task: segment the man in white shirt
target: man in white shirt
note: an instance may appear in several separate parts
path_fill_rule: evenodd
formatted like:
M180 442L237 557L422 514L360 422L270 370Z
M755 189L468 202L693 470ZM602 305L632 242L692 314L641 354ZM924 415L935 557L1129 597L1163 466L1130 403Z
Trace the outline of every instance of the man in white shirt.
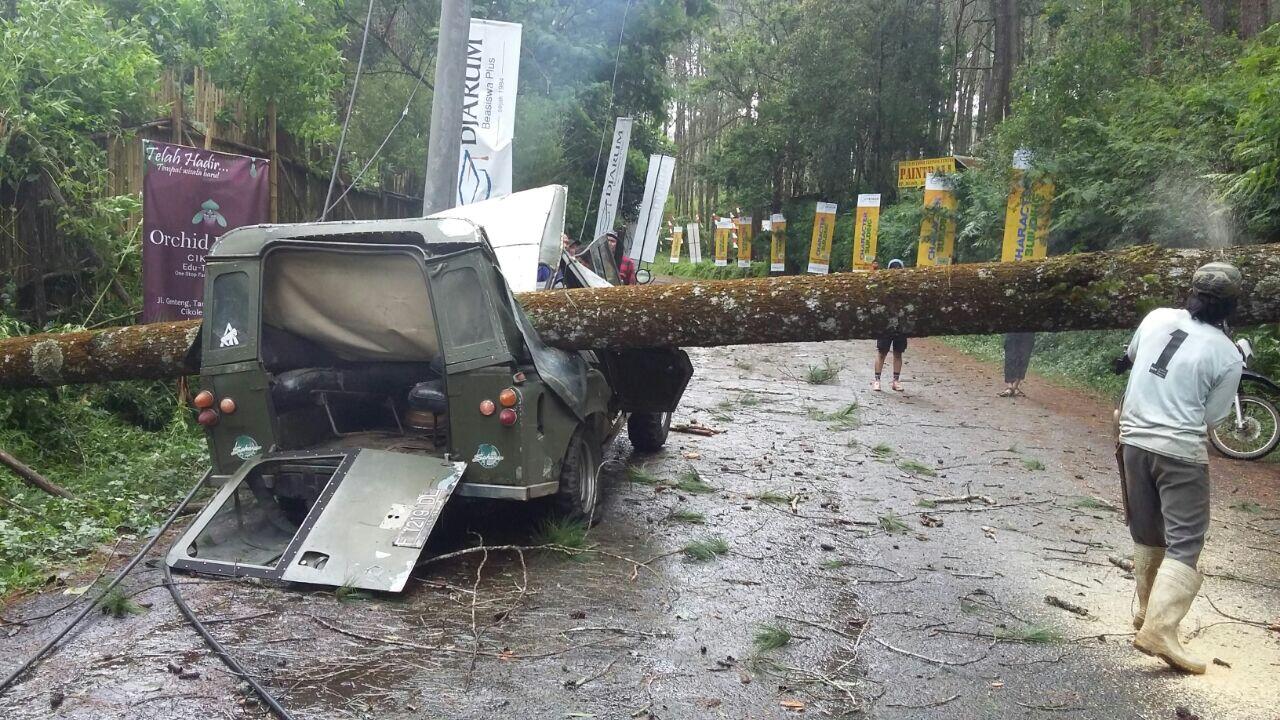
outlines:
M1159 657L1178 670L1198 674L1205 672L1205 663L1187 654L1178 641L1177 629L1200 588L1203 576L1195 569L1209 523L1207 428L1222 421L1230 412L1244 366L1239 352L1221 327L1234 310L1241 291L1241 273L1233 266L1215 261L1195 271L1186 309L1162 308L1149 312L1132 338L1125 356L1133 364L1119 420L1129 526L1135 545L1134 559L1139 609L1134 619L1136 649Z

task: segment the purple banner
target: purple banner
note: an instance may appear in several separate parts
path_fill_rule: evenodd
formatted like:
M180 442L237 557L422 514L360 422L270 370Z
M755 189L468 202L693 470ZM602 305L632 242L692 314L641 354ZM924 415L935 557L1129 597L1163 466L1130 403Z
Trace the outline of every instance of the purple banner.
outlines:
M224 233L237 227L269 222L270 206L268 160L152 141L144 141L143 222L143 252L144 322L191 319L201 317L206 253Z

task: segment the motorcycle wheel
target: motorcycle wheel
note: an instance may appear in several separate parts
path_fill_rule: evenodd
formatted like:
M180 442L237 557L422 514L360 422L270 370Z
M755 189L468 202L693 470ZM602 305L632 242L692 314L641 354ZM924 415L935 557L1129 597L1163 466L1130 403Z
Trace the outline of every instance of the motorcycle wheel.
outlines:
M1240 395L1242 423L1238 427L1234 410L1225 420L1210 431L1210 441L1219 452L1230 458L1245 460L1256 460L1272 452L1280 443L1280 411L1268 400L1256 396Z

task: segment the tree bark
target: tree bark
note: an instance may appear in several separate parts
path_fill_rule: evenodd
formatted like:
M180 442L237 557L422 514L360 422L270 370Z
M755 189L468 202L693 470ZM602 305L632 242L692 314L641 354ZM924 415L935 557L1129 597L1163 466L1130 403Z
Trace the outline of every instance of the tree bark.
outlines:
M3 450L0 450L0 465L8 468L25 483L48 494L68 499L74 499L73 495L63 488L45 478L17 459Z
M1246 40L1252 38L1264 29L1268 27L1270 18L1269 0L1240 0L1239 21L1239 38Z
M1172 250L1146 246L1111 252L1067 255L1040 261L963 265L859 273L523 293L517 296L546 343L566 349L712 346L872 338L893 334L916 336L1133 328L1151 307L1182 305L1194 268L1222 258L1242 269L1246 293L1233 322L1243 325L1280 321L1280 243L1215 250ZM24 336L0 341L0 388L170 377L198 372L186 353L200 330L198 321L133 326L94 332Z

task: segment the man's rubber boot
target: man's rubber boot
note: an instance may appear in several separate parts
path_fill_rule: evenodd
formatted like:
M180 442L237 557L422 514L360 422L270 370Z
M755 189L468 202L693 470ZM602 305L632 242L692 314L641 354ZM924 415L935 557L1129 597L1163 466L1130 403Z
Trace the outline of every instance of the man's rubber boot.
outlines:
M1133 572L1136 583L1136 589L1139 605L1137 612L1133 619L1134 630L1141 630L1147 610L1151 590L1157 573L1165 554L1165 548L1148 546L1135 543L1133 555L1134 568Z
M1134 647L1144 653L1159 657L1175 669L1194 674L1204 674L1206 663L1187 654L1179 642L1177 633L1179 624L1188 611L1201 585L1202 577L1196 570L1178 561L1170 560L1161 563L1150 593L1145 620L1142 629L1137 633L1133 642Z

